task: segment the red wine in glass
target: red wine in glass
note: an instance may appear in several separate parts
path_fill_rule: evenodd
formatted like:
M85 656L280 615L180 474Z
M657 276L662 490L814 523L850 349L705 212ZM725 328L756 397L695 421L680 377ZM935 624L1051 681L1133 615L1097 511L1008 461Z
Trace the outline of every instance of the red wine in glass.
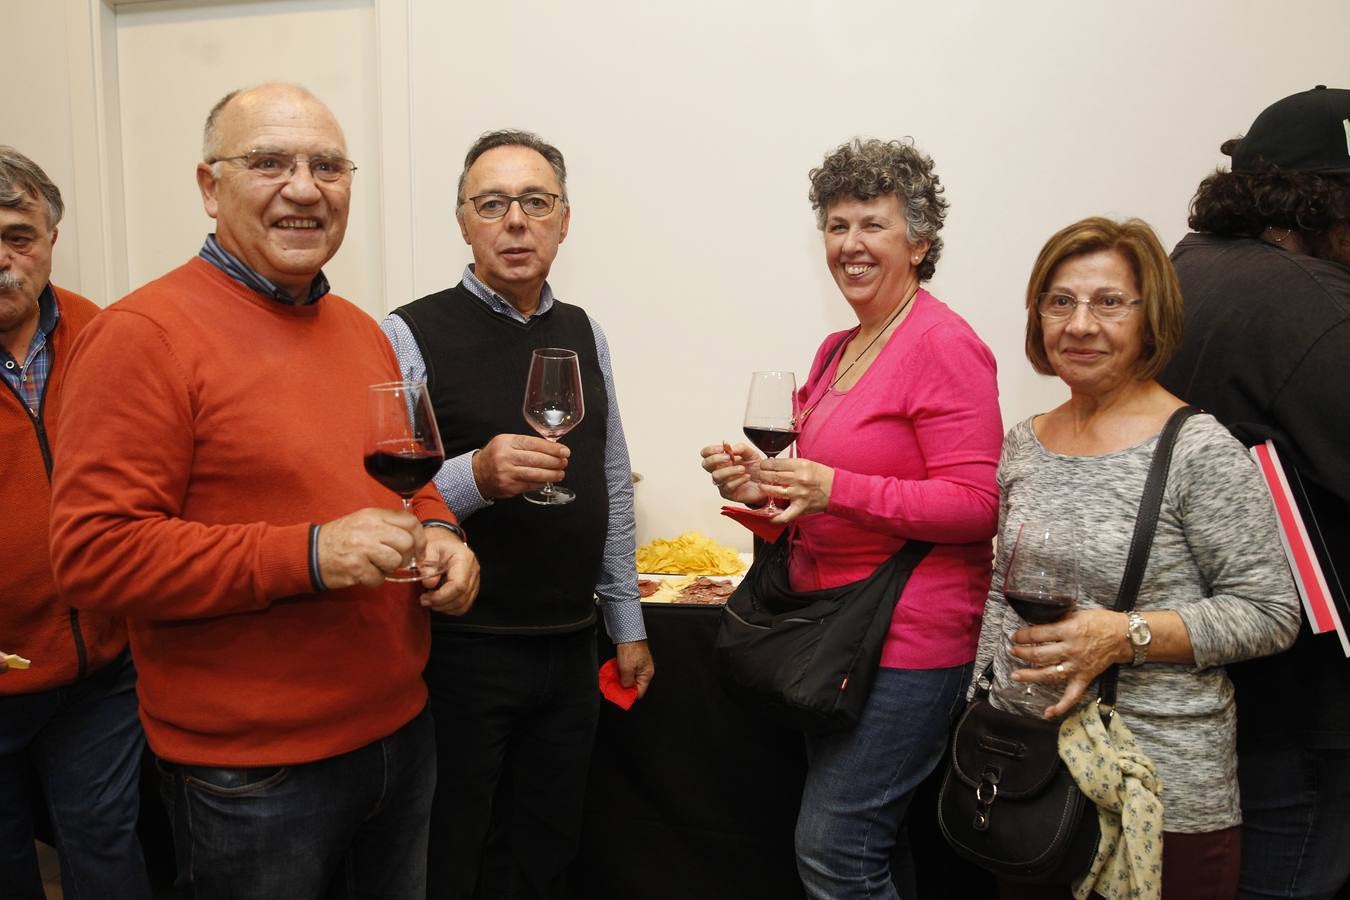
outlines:
M760 450L770 457L774 457L786 449L796 440L798 433L795 429L763 428L745 426L743 430L747 438Z
M444 461L443 449L425 382L394 382L371 385L368 390L367 421L363 462L367 473L383 486L400 496L404 510L411 511L411 500L414 494L431 481ZM445 572L444 564L413 561L385 576L388 581L413 582Z
M786 371L763 371L752 373L743 426L744 434L767 456L771 458L786 450L796 439L798 434L795 418L796 385L794 372ZM762 513L772 517L782 511L770 495Z
M522 409L526 422L545 439L554 442L581 423L585 412L578 356L574 351L561 348L542 348L533 350ZM522 494L527 501L539 505L563 505L575 500L575 491L547 482L543 488Z
M1021 618L1029 624L1047 624L1063 618L1075 605L1075 598L1068 594L1011 591L1005 590L1004 597Z
M432 479L443 463L443 457L412 443L396 440L382 443L364 457L364 467L369 475L388 489L410 500L415 493Z

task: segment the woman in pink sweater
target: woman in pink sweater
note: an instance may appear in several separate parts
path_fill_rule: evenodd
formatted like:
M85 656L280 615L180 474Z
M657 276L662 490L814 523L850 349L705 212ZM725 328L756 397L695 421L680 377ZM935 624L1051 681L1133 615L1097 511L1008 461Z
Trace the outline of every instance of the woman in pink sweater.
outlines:
M790 524L790 586L798 591L832 587L866 578L910 538L935 544L914 572L895 611L882 655L881 670L858 727L841 735L807 735L808 773L796 830L798 869L809 898L900 898L892 882L891 859L908 860L901 828L913 789L934 769L943 751L950 722L968 683L990 576L991 546L997 515L996 466L1002 434L993 355L964 320L919 285L932 276L943 245L938 233L947 209L931 159L905 141L855 140L836 149L811 174L811 198L824 238L827 265L859 325L824 339L798 397L798 459L763 459L748 445L705 447L702 462L725 499L760 507L772 496L787 507L774 521ZM912 874L906 862L895 879L912 896Z

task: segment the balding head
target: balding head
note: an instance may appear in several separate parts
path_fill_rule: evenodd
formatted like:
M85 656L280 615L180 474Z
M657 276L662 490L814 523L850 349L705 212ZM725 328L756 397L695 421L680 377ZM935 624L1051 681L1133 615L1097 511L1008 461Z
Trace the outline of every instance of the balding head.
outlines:
M331 121L334 129L341 135L342 131L329 108L311 92L302 86L281 82L271 82L229 92L216 102L208 114L203 131L203 159L209 161L218 159L230 152L224 145L222 135L226 123L236 115L259 103L275 97L287 97L305 103L311 103L322 109Z

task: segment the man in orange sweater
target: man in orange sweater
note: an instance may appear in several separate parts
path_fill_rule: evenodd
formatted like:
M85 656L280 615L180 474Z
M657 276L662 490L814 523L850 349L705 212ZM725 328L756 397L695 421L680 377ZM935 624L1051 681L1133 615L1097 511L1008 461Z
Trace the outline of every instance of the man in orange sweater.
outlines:
M373 318L330 291L321 270L344 236L354 171L341 130L327 106L302 88L271 83L225 96L209 114L197 179L206 211L217 223L198 256L108 308L81 336L71 368L53 485L52 550L58 584L82 606L127 616L145 734L160 764L174 835L179 885L194 897L313 897L332 889L361 896L421 897L428 818L435 773L433 735L421 673L429 648L428 609L462 615L477 593L477 564L435 488L421 490L410 513L362 469L367 386L400 378L396 359ZM443 583L394 584L384 577L414 557L448 565Z
M99 309L91 301L50 284L52 253L64 207L59 190L38 165L13 148L0 145L0 408L0 444L6 456L0 473L0 621L0 885L5 897L42 899L44 894L34 848L33 785L40 785L60 852L63 888L67 897L149 898L150 890L136 830L139 768L144 742L136 711L135 678L122 619L75 609L57 595L48 551L51 445L60 427L60 401L71 343Z

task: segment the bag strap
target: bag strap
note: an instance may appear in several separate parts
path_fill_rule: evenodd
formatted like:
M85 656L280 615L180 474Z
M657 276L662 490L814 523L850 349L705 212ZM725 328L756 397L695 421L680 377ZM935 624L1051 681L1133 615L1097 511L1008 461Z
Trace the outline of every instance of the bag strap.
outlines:
M1193 406L1182 406L1170 416L1159 437L1152 459L1141 499L1126 565L1114 607L1116 611L1128 612L1133 609L1150 554L1176 439L1185 420L1201 411ZM1099 706L1103 711L1103 718L1108 721L1114 710L1119 667L1116 663L1099 675Z

